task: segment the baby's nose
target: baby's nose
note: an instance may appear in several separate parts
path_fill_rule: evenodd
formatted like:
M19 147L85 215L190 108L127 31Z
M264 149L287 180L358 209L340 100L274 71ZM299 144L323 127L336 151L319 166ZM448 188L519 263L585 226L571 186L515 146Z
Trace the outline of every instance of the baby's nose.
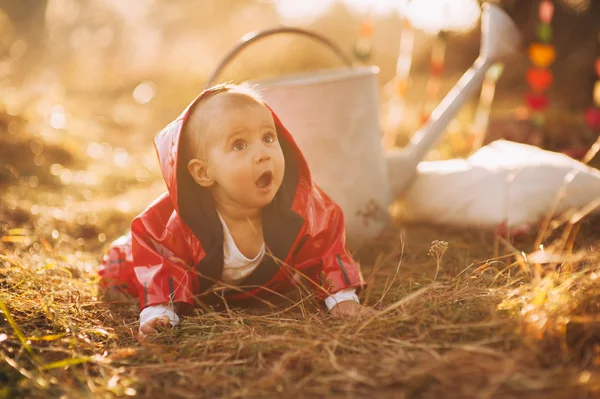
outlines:
M261 150L263 151L258 151L255 155L255 162L258 163L268 160L270 157L267 151Z

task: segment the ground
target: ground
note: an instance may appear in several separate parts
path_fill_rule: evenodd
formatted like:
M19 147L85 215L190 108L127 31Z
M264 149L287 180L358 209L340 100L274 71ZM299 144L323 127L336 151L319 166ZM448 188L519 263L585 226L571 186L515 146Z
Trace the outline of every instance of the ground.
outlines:
M507 240L490 233L436 226L393 226L380 240L352 248L369 284L361 299L378 310L377 316L358 320L332 319L319 301L298 292L291 296L299 301L281 300L273 304L219 312L195 311L176 328L164 332L155 340L141 344L136 341L138 306L134 299L108 300L98 293L96 268L108 243L125 232L132 217L163 189L150 142L155 133L126 137L124 126L114 126L114 137L99 141L85 113L68 116L73 135L66 135L59 118L55 129L42 135L33 117L14 112L2 115L0 134L2 158L9 160L0 174L2 193L0 208L0 342L0 398L97 397L249 397L514 398L592 398L600 392L597 339L600 290L594 282L600 272L597 251L600 241L597 220L587 219L566 235L565 254L585 251L584 259L563 259L560 264L528 265L520 254L533 252L537 233ZM563 231L559 229L542 240L550 250Z

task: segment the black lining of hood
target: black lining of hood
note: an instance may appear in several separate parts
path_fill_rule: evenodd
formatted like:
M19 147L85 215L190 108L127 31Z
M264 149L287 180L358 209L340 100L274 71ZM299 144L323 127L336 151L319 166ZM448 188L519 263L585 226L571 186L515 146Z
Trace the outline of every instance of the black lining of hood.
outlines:
M225 294L251 290L269 281L279 270L280 266L276 259L282 262L286 259L305 220L291 209L296 193L299 180L298 162L295 155L295 151L277 126L278 136L285 160L285 168L283 182L272 202L263 209L263 232L266 249L270 252L250 275L240 283L238 290L227 290ZM203 247L206 256L195 267L199 277L199 294L203 293L221 279L224 259L223 247L224 239L223 227L216 211L210 191L195 182L187 169L185 151L181 154L178 148L177 173L178 206L180 217L190 228Z

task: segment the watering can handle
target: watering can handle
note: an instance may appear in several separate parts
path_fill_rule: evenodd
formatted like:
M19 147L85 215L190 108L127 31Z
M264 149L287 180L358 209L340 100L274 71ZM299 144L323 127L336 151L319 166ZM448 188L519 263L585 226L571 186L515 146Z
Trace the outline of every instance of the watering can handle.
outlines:
M223 70L233 59L240 52L254 42L267 36L283 33L292 33L306 36L320 42L330 48L343 62L349 66L352 66L352 60L336 45L332 41L317 33L300 28L292 27L279 27L256 32L251 32L243 36L238 44L228 52L209 78L206 84L206 89L214 85L216 80Z

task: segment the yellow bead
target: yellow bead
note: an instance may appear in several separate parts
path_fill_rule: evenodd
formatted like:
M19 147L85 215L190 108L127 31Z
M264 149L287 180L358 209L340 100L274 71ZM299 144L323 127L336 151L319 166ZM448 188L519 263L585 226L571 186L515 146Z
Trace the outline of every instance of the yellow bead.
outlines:
M529 57L533 64L540 68L545 68L552 64L555 61L556 55L555 49L551 45L538 43L533 43L529 48Z
M393 84L394 82L394 88L396 92L398 95L403 97L406 93L409 85L409 83L408 79L398 78L399 79L394 79Z

